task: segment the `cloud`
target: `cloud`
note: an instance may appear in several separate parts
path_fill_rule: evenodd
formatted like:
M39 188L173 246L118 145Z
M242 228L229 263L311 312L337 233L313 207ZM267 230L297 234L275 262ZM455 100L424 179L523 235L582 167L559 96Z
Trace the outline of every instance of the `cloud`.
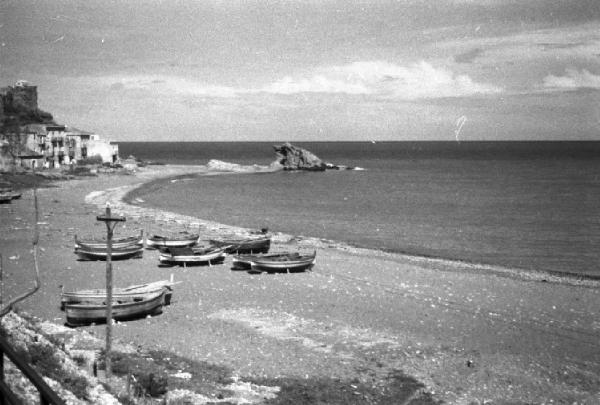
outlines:
M345 65L325 68L319 73L307 78L297 78L287 77L263 88L259 91L278 94L313 93L341 93L353 95L373 95L406 100L425 98L461 97L479 94L499 93L501 89L493 85L476 83L467 75L456 75L452 72L443 68L436 68L425 61L407 66L402 66L382 61L363 61Z
M252 95L267 95L282 96L311 93L328 94L363 95L391 99L406 100L457 97L463 97L478 94L498 93L502 90L496 86L476 82L466 75L457 75L445 68L437 68L426 62L422 62L406 66L401 66L381 61L363 61L346 65L334 66L317 69L305 77L286 76L279 80L260 87L233 87L205 84L192 79L163 75L116 77L112 76L105 78L107 85L114 91L129 91L140 90L155 94L223 98L233 98Z
M549 88L571 89L586 88L591 88L600 89L600 75L596 75L585 69L580 71L572 68L565 70L565 75L561 76L548 75L543 80L544 87Z
M113 90L125 91L128 90L141 90L156 93L178 95L189 95L207 97L228 98L235 97L239 90L232 87L211 85L200 83L190 79L173 76L159 75L149 75L147 76L128 76L119 78L113 77L109 77L105 78L105 82L112 82L109 87Z
M325 75L316 75L310 78L293 79L289 75L274 83L264 87L258 91L262 92L286 95L300 93L335 93L358 94L367 94L371 93L369 88L358 82L353 82L346 80Z

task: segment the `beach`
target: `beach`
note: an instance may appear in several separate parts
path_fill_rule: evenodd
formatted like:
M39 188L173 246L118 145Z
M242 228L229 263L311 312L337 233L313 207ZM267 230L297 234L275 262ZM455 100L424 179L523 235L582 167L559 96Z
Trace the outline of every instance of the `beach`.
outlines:
M198 267L158 267L158 253L147 249L141 259L113 262L114 285L119 287L173 277L176 282L172 304L159 316L115 325L113 332L115 339L148 349L155 349L228 368L236 376L276 385L278 380L342 381L351 386L359 383L384 390L392 375L402 374L407 385L415 387L405 402L423 403L596 403L600 402L600 281L417 257L354 248L330 241L277 233L273 236L274 250L317 250L317 262L312 272L254 275L232 270L230 257L221 265ZM67 290L104 287L106 263L78 261L73 253L73 236L105 235L105 224L95 220L109 202L113 213L125 215L126 221L115 228L115 237L144 232L199 230L202 239L229 234L244 234L247 230L219 224L207 218L196 218L154 209L139 201L127 205L122 199L126 193L154 179L180 176L192 173L221 174L200 166L164 166L141 167L135 174L108 174L60 182L37 191L40 209L40 268L42 283L40 291L18 306L21 310L62 325L65 318L58 305L61 285ZM21 199L0 207L3 263L3 301L32 285L31 239L33 235L33 191L26 191ZM104 325L81 328L99 337L104 336ZM378 403L357 391L355 403Z

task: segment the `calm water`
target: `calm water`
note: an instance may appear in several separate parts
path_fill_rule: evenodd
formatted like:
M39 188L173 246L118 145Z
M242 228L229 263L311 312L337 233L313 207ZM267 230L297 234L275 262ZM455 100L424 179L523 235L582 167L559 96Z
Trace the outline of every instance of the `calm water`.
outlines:
M345 143L296 143L315 153L325 161L363 167L366 171L329 171L324 173L284 172L266 174L202 177L176 183L164 182L137 195L153 206L224 223L253 228L268 227L274 231L344 241L360 246L481 263L600 276L600 209L600 143L471 143L419 142ZM120 156L132 154L142 159L181 164L204 164L213 158L231 162L267 164L275 159L271 143L120 143Z

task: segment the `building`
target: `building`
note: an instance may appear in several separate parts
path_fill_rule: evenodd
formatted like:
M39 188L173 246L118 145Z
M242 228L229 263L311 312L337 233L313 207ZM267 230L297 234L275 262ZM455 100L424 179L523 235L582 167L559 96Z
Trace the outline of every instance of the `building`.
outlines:
M90 132L84 131L71 127L67 127L65 134L69 142L72 153L71 160L73 159L77 160L99 156L102 160L103 163L109 163L113 164L119 162L119 150L117 144L113 144L106 140L101 139L99 135Z
M0 122L2 129L0 133L0 148L3 154L3 161L10 161L20 166L27 167L36 167L57 168L91 158L98 157L102 163L115 163L119 162L118 146L100 138L99 135L63 125L56 124L52 119L52 115L43 111L38 108L37 87L23 80L19 80L12 86L0 88Z
M44 156L35 162L30 163L31 167L59 168L59 167L97 156L101 159L102 163L117 163L119 159L118 152L118 146L100 138L99 135L62 125L50 124L30 124L22 127L22 136L26 138L25 144L27 148Z

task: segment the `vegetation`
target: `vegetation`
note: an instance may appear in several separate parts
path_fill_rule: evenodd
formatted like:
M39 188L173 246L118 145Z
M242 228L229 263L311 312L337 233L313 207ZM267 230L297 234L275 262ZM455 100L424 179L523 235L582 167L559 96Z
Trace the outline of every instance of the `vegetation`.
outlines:
M51 181L47 178L40 176L35 175L29 172L25 173L18 173L14 174L4 173L0 173L0 188L11 188L15 190L31 189L35 187L38 188L47 187L51 186Z
M33 367L40 375L48 377L56 381L65 389L71 392L79 399L85 399L87 395L87 391L89 387L89 383L85 376L75 370L70 370L64 367L64 353L58 351L57 342L49 340L31 320L23 318L26 322L27 327L26 338L20 337L20 344L13 344L12 347L19 356ZM16 331L6 330L3 325L0 329L0 336L10 341L9 336ZM25 331L20 329L19 334Z
M53 122L53 115L38 108L30 108L21 104L19 105L13 105L9 104L4 106L4 114L10 119L18 120L19 122L23 123L22 125L33 123L45 123L52 124Z

